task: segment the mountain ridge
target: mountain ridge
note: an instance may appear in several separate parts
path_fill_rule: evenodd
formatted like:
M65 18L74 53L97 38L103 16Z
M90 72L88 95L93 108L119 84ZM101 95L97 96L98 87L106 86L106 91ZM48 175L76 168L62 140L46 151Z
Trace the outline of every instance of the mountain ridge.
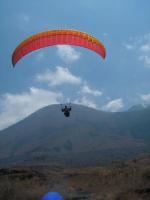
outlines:
M45 107L37 111L26 118L2 131L0 131L0 164L5 163L6 159L8 163L17 162L21 162L25 160L29 163L34 160L42 160L43 158L49 162L49 158L55 162L63 159L70 159L78 157L87 157L86 161L88 157L88 153L92 155L93 160L97 159L98 152L106 151L107 152L115 151L119 150L123 152L126 150L127 152L131 151L140 152L144 152L144 148L147 151L150 138L150 108L145 108L142 110L131 111L125 112L111 113L103 111L100 111L82 106L73 104L70 118L65 118L58 105L53 105ZM95 153L95 159L94 156L94 151Z

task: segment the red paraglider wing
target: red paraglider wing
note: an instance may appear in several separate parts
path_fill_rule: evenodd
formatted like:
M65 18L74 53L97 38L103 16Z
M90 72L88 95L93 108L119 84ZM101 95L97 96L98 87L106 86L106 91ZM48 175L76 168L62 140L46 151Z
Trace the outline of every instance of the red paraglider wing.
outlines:
M92 36L86 33L78 31L79 30L67 30L61 29L63 30L52 30L44 32L39 33L32 36L28 38L19 44L14 51L12 55L12 62L13 66L24 56L29 53L33 51L41 48L50 46L55 45L63 44L68 45L72 45L84 47L96 52L97 53L104 58L105 58L106 53L105 48L101 42L99 40Z

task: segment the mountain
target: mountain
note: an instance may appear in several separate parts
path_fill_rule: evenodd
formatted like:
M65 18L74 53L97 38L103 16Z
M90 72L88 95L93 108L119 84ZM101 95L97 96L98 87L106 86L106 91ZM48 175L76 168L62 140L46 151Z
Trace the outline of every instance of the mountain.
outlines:
M150 145L150 107L136 110L130 110L127 112L121 112L113 113L100 111L83 106L73 104L70 118L65 118L58 105L54 105L48 106L39 110L20 122L4 130L0 131L0 164L20 164L24 163L28 164L35 163L44 164L42 163L51 164L60 164L64 165L68 164L87 165L93 165L104 162L112 162L113 159L118 159L123 156L123 158L139 153L150 152L149 143Z
M134 105L128 110L130 111L134 111L143 110L144 108L148 108L149 106L150 105L140 104L136 104L138 105Z

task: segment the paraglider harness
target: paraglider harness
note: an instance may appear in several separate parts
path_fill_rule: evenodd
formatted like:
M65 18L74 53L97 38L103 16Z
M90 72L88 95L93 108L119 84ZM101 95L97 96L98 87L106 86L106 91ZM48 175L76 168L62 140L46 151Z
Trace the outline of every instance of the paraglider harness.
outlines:
M61 103L61 111L64 113L65 117L69 117L70 116L70 112L72 108L71 107L71 103L68 104L70 105L65 105L64 107Z

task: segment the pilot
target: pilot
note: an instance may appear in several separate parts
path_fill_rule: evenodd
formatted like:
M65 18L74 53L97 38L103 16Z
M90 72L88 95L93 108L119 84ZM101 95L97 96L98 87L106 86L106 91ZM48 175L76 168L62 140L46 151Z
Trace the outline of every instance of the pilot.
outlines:
M64 108L62 108L62 112L64 112L64 115L67 117L71 116L70 115L71 107L69 107L71 106L67 107L66 104Z

